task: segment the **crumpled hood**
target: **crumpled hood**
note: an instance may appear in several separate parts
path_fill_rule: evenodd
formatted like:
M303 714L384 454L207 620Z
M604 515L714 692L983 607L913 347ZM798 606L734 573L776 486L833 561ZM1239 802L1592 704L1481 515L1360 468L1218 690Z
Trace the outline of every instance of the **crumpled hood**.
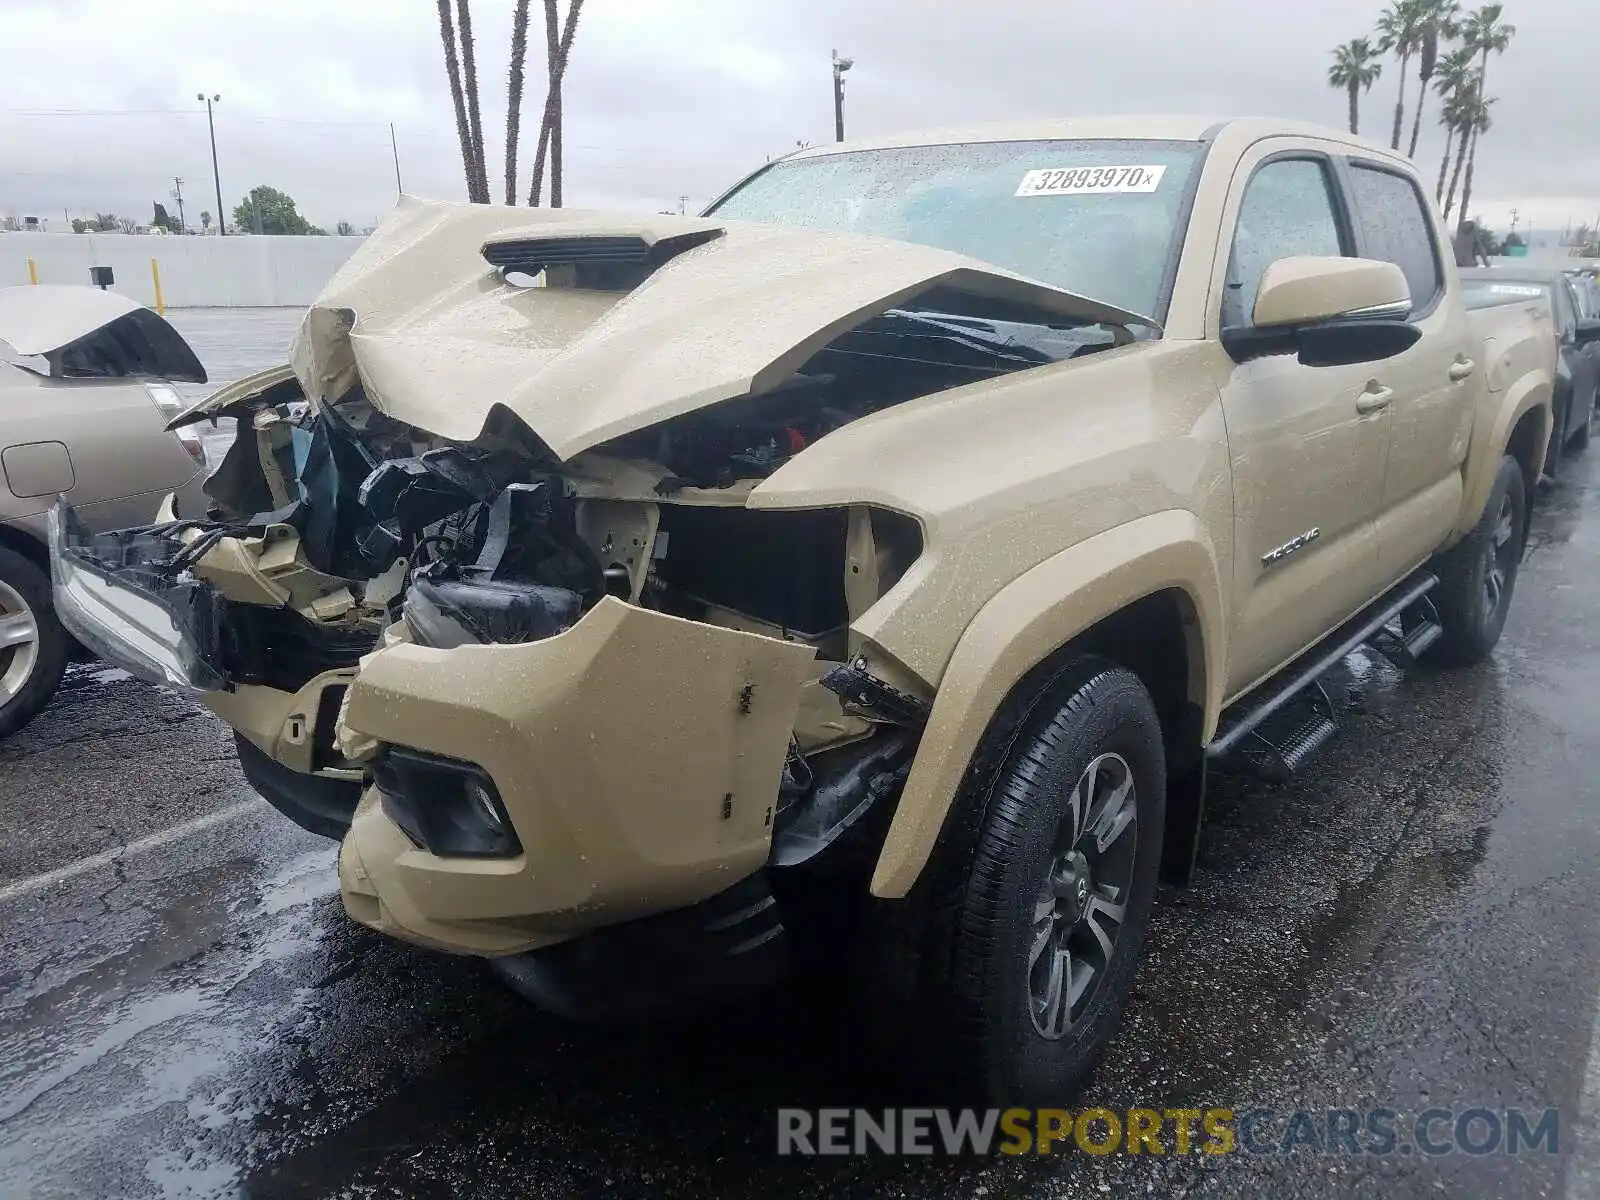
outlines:
M206 371L181 335L156 312L123 295L94 287L62 285L22 285L0 289L0 338L21 355L48 358L52 374L103 377L146 375L187 382L206 383Z
M934 287L1039 309L1069 319L1148 325L1148 318L1058 289L951 252L888 239L698 218L454 204L404 199L313 302L294 344L291 361L307 396L315 402L335 401L359 380L373 406L399 420L451 440L477 438L496 404L513 411L562 461L622 435L730 398L774 387L839 334ZM631 246L661 262L629 292L558 286L513 287L486 259L515 260L518 246L537 247L533 257L562 262L564 244L569 258L600 257Z

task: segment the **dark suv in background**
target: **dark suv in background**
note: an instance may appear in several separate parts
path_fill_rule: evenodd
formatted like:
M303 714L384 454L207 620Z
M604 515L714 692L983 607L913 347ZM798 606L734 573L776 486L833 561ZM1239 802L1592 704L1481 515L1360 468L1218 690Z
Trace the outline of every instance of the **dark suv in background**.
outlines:
M1566 449L1582 450L1587 447L1600 397L1600 344L1578 337L1579 328L1600 327L1600 290L1591 277L1558 269L1492 267L1461 270L1466 306L1471 309L1528 302L1544 302L1553 310L1558 346L1556 378L1553 397L1553 430L1546 458L1545 472L1553 473Z

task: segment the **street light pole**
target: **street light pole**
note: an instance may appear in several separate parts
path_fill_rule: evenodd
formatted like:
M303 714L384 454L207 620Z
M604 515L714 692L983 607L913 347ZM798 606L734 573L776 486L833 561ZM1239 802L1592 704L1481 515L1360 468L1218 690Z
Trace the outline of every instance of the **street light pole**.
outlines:
M397 191L397 196L403 196L403 185L401 179L400 166L394 125L391 121L389 128L391 139L391 146L394 162Z
M207 108L208 121L216 200L218 210L219 236L226 236L227 232L220 182L212 106L214 102L220 102L220 93L209 97L202 93L197 95L197 99L204 102Z
M847 57L840 57L836 49L832 53L832 68L836 138L836 142L844 142L844 124L843 107L844 87L843 74L852 68L854 59Z

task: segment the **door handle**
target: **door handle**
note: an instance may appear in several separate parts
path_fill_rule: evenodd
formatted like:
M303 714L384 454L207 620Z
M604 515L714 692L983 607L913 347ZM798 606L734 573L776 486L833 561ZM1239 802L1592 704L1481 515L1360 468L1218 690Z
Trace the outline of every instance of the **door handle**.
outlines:
M1470 376L1475 369L1475 364L1473 360L1461 358L1453 362L1448 369L1449 379L1454 382L1463 380Z
M1356 406L1358 412L1364 414L1381 410L1391 402L1395 393L1393 388L1379 385L1374 381L1357 397Z

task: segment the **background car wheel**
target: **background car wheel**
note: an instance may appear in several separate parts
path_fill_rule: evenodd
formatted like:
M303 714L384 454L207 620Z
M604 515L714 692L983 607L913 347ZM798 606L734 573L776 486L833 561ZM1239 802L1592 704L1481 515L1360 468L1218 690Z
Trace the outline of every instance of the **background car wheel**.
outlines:
M1589 403L1585 419L1574 433L1570 445L1574 451L1581 452L1587 449L1595 432L1597 423L1600 423L1600 395L1596 395Z
M20 729L48 702L58 688L68 659L69 639L53 614L48 576L32 561L13 551L0 546L0 738Z
M1070 1097L1096 1063L1121 1019L1156 889L1165 807L1165 761L1160 721L1145 688L1133 674L1101 659L1080 659L1042 688L959 798L935 858L873 952L894 996L880 993L878 1022L901 1040L903 1063L937 1064L938 1081L994 1104L1060 1104Z
M1480 521L1465 537L1441 557L1438 571L1440 582L1433 595L1445 631L1426 656L1443 664L1466 665L1480 661L1491 652L1501 636L1517 578L1527 530L1527 509L1523 475L1514 457L1503 456Z

